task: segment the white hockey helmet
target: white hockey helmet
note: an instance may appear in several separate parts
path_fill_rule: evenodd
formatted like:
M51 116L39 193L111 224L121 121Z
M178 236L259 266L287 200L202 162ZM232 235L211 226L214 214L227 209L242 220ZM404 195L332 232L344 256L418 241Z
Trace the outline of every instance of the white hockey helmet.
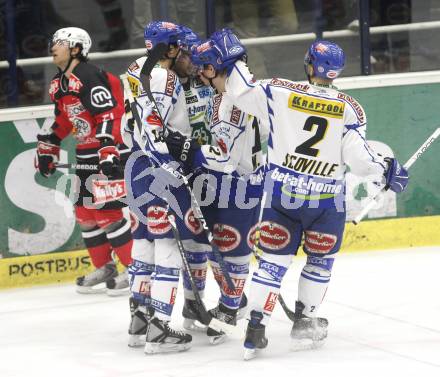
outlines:
M52 43L56 43L58 41L68 41L70 49L78 46L82 47L80 54L86 58L92 45L91 39L88 33L84 30L80 28L74 27L68 27L57 30L54 34L52 38Z

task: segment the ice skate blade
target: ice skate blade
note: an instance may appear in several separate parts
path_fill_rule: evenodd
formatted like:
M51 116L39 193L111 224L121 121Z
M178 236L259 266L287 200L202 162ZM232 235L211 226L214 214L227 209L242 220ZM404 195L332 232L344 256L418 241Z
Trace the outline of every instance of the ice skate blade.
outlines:
M146 342L145 345L144 352L147 354L169 353L186 351L187 350L191 347L190 343L179 344L171 343L158 343Z
M207 327L196 320L185 318L183 322L183 328L189 331L204 332L206 332Z
M128 286L127 288L119 289L108 289L107 287L107 292L106 290L107 295L111 297L115 297L127 295L130 293L129 290Z
M294 352L309 350L317 349L323 346L325 342L325 340L300 339L292 339L291 342L290 346L290 350Z
M146 335L129 335L128 346L131 347L135 348L138 347L144 347L146 343Z
M257 357L257 349L255 348L249 348L245 347L244 349L244 353L243 357L245 361L248 361L253 359Z
M209 341L211 345L216 345L224 343L227 339L228 338L226 334L224 332L223 334L212 336L208 336Z
M105 293L107 288L105 286L101 288L94 288L94 286L81 286L77 285L76 288L76 292L82 294L103 294Z

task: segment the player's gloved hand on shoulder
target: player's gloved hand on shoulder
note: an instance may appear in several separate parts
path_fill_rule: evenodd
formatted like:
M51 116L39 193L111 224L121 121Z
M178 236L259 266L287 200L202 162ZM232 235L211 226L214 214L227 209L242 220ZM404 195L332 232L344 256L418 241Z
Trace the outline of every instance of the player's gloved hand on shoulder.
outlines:
M113 178L116 174L117 175L121 168L120 163L120 154L116 146L110 145L105 146L98 150L99 162L99 168L101 172L109 178Z
M178 132L167 129L163 134L163 138L166 144L170 154L174 159L182 164L185 172L187 173L191 171L194 158L196 152L200 149L200 145L194 140L190 137L185 136Z
M408 183L409 178L408 171L402 166L400 164L395 158L385 158L385 160L388 165L388 167L385 173L386 184L389 188L391 190L397 193L404 191Z
M55 163L59 162L60 150L60 139L56 135L52 134L50 135L37 135L37 154L34 162L35 166L39 171L41 175L47 178L53 174L56 170Z

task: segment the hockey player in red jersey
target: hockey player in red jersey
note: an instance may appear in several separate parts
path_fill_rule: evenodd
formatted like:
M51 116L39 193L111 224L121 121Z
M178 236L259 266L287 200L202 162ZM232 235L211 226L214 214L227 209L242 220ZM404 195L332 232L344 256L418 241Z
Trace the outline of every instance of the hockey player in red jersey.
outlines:
M89 274L78 278L76 283L78 293L90 293L101 292L106 289L97 289L98 284L105 283L108 295L117 295L128 287L127 272L118 275L112 256L113 250L123 265L127 267L131 261L132 240L130 222L123 214L122 209L125 205L119 200L125 195L125 188L122 165L129 151L122 141L120 134L120 121L124 111L122 88L118 79L114 76L87 62L87 56L91 46L91 39L86 31L74 26L57 30L50 43L50 52L59 71L51 81L49 92L52 101L55 105L55 121L49 129L37 135L37 166L43 177L48 177L54 173L59 159L61 141L71 134L76 140L76 156L78 164L98 165L98 170L76 170L78 196L75 205L76 219L79 225L92 262L96 270Z

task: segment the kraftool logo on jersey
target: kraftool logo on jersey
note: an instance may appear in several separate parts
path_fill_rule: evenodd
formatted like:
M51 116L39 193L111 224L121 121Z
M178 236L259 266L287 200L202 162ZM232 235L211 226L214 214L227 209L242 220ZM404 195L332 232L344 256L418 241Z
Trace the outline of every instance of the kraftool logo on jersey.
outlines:
M199 220L195 218L194 213L192 209L189 209L186 213L184 219L185 224L192 233L196 235L200 234L203 230L202 226L199 221Z
M280 224L270 221L263 221L260 225L260 234L259 243L264 247L271 250L279 250L287 246L290 241L291 237L290 232L285 227Z
M239 231L235 228L231 226L224 224L215 224L213 230L213 240L218 247L220 251L225 252L230 251L234 249L239 245L241 241L241 237Z
M155 235L162 235L166 233L171 229L171 225L168 220L166 208L159 206L150 206L147 211L147 226L149 232Z

